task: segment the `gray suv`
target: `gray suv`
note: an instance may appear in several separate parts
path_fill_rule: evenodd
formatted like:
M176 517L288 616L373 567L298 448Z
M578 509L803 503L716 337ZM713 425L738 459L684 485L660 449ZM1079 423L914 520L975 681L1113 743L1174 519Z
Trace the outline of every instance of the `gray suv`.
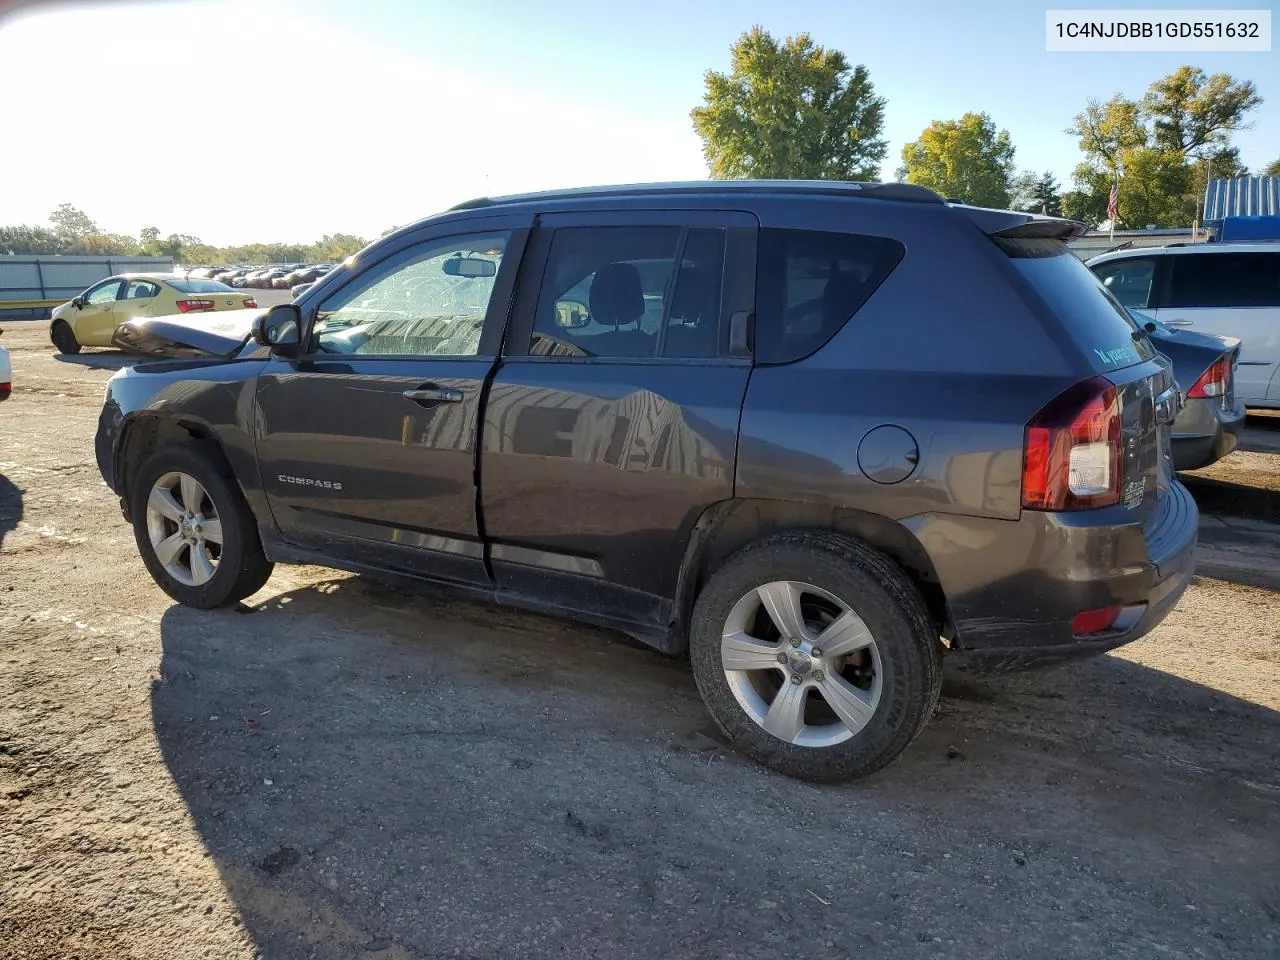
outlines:
M1022 668L1100 652L1141 637L1167 615L1192 576L1198 511L1170 465L1169 427L1180 403L1167 360L1064 243L1084 228L1073 222L949 203L924 188L893 184L712 182L583 190L472 201L382 238L289 303L264 311L130 321L116 338L123 347L157 357L111 378L95 447L153 579L174 599L199 609L230 605L260 590L279 561L414 578L451 593L609 626L666 653L687 653L709 712L736 749L777 770L816 781L856 778L890 763L919 735L936 705L944 658L974 671Z

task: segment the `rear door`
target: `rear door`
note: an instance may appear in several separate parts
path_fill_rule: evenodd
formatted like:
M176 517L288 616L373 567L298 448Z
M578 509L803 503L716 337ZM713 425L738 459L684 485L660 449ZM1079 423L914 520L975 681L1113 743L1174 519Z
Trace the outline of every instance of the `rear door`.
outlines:
M355 271L308 310L305 352L298 359L273 358L258 380L258 453L268 502L285 540L332 556L461 583L488 583L476 513L476 441L484 385L494 366L529 217L506 216L438 226L388 251L384 258Z
M731 343L730 328L743 329L753 307L757 220L750 214L724 211L609 212L541 216L521 278L509 341L486 406L480 466L482 518L498 587L557 607L595 613L598 621L665 628L682 556L694 524L707 506L732 497L738 422L751 367L746 350Z
M1200 332L1240 338L1241 343L1236 382L1236 394L1245 404L1280 396L1280 383L1271 388L1280 361L1280 251L1235 251L1213 252L1207 250L1166 255L1167 265L1155 316L1169 326L1190 328Z
M116 302L115 313L116 325L137 317L144 317L153 315L152 309L160 292L160 286L155 282L142 279L131 279L126 282L121 298Z

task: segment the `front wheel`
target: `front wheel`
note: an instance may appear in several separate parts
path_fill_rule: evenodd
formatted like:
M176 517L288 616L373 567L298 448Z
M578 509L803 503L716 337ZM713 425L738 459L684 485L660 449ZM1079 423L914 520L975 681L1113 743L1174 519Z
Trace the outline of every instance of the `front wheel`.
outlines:
M713 718L739 751L786 775L821 782L845 781L874 772L898 757L922 731L935 708L941 685L941 645L920 593L892 560L862 542L817 532L776 535L742 549L712 576L696 601L690 636L690 653L697 686Z
M145 564L156 583L176 601L195 608L210 609L235 603L256 592L266 583L274 566L265 557L251 511L234 482L197 444L161 449L143 465L132 488L132 513L136 541Z
M73 355L80 353L81 347L73 331L67 322L60 320L54 322L51 328L51 339L60 354Z

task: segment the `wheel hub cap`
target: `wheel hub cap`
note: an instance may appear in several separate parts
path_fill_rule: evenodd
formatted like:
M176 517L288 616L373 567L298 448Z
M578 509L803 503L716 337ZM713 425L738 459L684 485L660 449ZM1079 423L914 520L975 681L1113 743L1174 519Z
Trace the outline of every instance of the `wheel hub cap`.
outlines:
M813 661L811 655L802 649L796 649L791 651L788 657L788 666L791 672L802 677L808 676L813 668Z

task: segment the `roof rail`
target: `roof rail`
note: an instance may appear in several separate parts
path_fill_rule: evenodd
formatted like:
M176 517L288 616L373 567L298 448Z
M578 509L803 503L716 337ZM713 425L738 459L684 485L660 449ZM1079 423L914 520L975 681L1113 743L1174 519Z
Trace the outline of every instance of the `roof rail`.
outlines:
M856 197L922 203L944 204L943 197L928 188L904 183L869 183L846 181L766 180L708 180L704 181L617 185L577 188L494 197L478 197L450 207L449 211L460 211L512 204L580 199L697 194L747 193Z

